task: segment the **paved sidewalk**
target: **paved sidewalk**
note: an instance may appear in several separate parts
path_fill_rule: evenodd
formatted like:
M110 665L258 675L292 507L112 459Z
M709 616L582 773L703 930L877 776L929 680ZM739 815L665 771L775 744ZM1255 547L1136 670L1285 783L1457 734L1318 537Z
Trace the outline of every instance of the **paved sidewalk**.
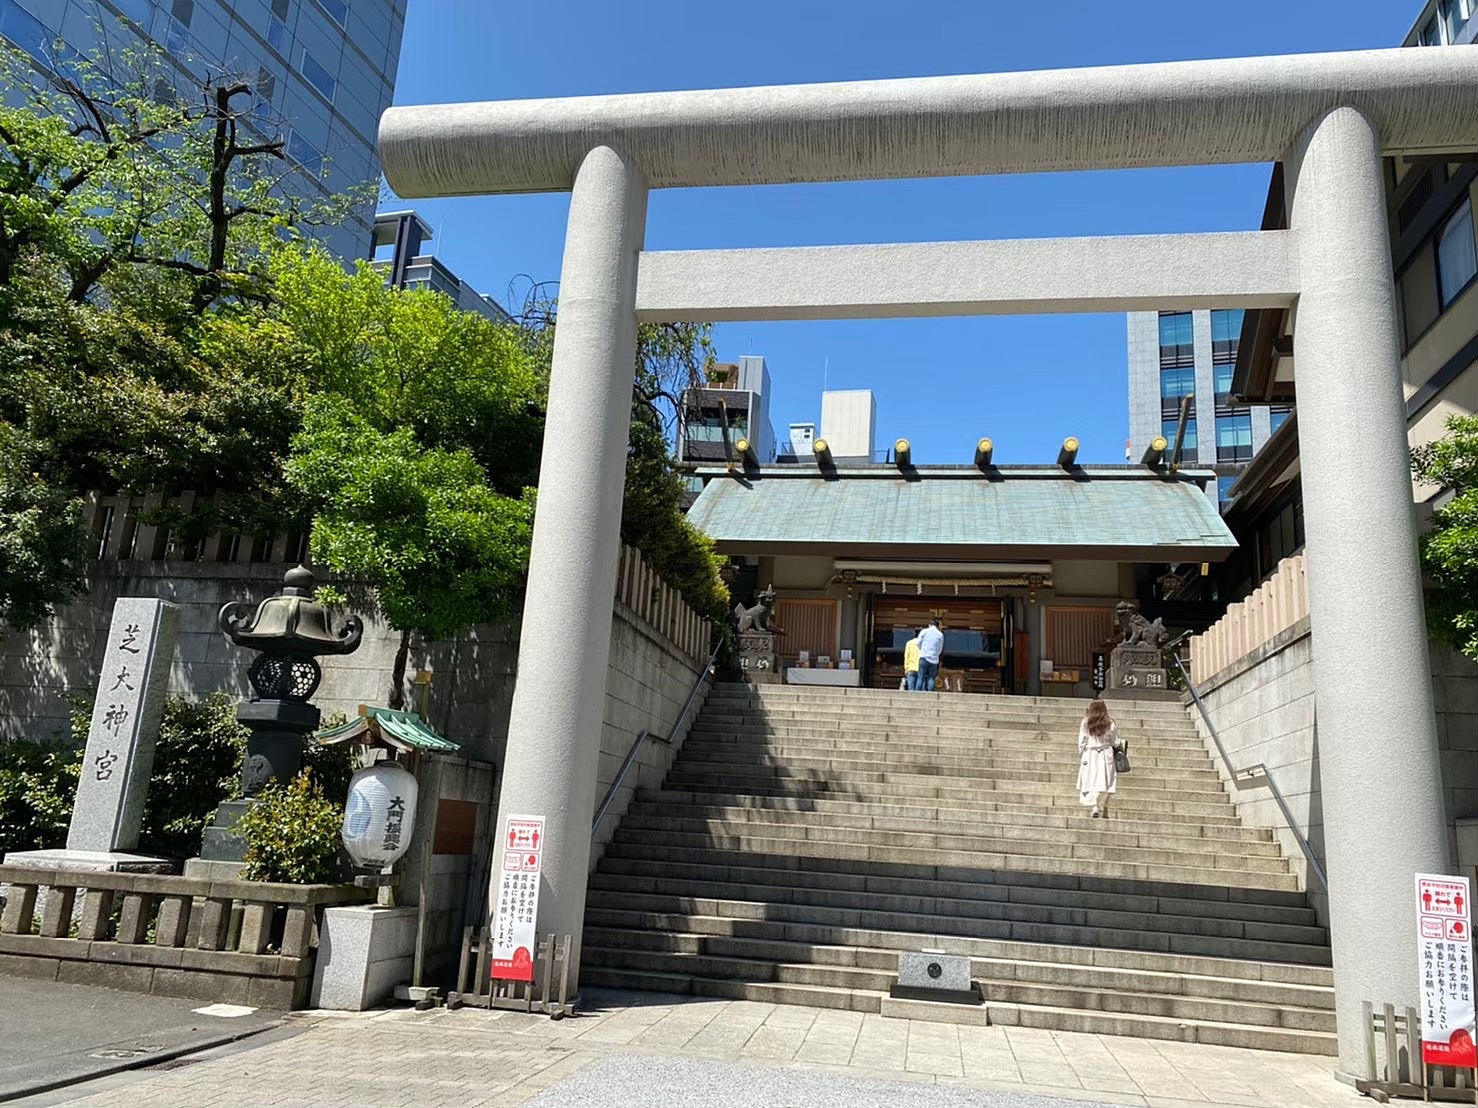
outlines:
M507 1012L394 1010L360 1015L303 1012L293 1019L304 1033L162 1072L111 1077L104 1087L78 1088L66 1103L84 1106L271 1105L275 1106L386 1105L576 1108L586 1105L680 1105L697 1108L782 1104L796 1108L829 1105L1058 1108L1086 1103L1180 1108L1190 1105L1267 1105L1282 1108L1328 1108L1369 1103L1331 1077L1331 1059L1230 1048L1025 1029L927 1024L831 1010L592 990L585 1015L561 1021Z

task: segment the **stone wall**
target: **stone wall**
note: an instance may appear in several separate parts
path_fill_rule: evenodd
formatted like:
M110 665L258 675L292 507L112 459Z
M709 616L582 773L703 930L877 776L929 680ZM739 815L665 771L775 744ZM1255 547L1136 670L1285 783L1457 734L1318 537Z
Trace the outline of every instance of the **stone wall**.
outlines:
M181 607L181 628L169 692L195 698L220 690L235 699L247 695L246 670L253 655L232 645L217 628L217 612L230 600L257 602L279 590L286 566L280 563L127 561L96 562L88 579L89 594L58 612L52 622L34 633L0 636L0 738L42 738L67 729L68 695L92 699L114 600L121 596L160 597ZM429 668L433 676L427 715L433 728L461 745L460 757L426 759L421 774L423 804L398 901L416 904L422 837L434 834L438 798L476 803L476 849L470 854L435 854L429 883L428 970L460 940L464 902L480 910L487 886L488 853L519 652L519 627L480 626L452 641L412 645L407 673ZM596 798L603 798L636 736L645 729L667 737L705 664L707 631L695 614L643 564L634 551L623 551L613 624ZM322 658L323 681L313 700L325 714L356 715L360 704L385 704L399 635L371 613L359 612L366 626L361 647L351 656ZM686 727L671 745L648 739L596 836L595 858L613 833L636 788L659 785L686 734ZM559 628L535 628L533 634L559 634Z
M121 596L157 597L181 606L181 627L169 692L196 698L218 690L235 698L247 695L246 671L254 654L231 644L218 629L217 616L222 605L235 599L256 603L279 590L285 566L268 564L124 561L95 563L88 577L88 595L58 611L52 621L31 633L0 636L0 737L43 738L67 729L68 695L92 699L114 600ZM516 636L510 627L478 627L455 640L412 649L407 673L426 667L433 671L430 714L432 725L461 745L466 756L488 761L501 752L516 665ZM399 635L381 620L360 612L366 623L363 644L353 655L322 658L323 682L313 699L326 716L337 713L353 716L361 704L385 704Z
M1304 618L1197 686L1233 768L1266 764L1321 865L1325 865L1323 815L1320 797L1319 744L1311 662L1315 639L1308 618ZM1451 650L1434 644L1430 647L1432 681L1442 762L1444 816L1451 837L1455 821L1478 815L1478 665ZM1227 787L1245 824L1272 828L1322 915L1323 897L1267 786L1256 780ZM1214 759L1217 751L1195 709L1191 713ZM1455 860L1456 840L1452 837L1449 844ZM1373 657L1359 664L1377 666Z
M598 774L597 807L606 795L636 737L645 729L667 738L702 670L702 663L680 652L672 642L655 633L628 608L617 602L606 686L606 704ZM595 834L590 863L595 865L637 790L659 786L680 748L708 690L705 684L671 743L650 739L641 744L637 758Z

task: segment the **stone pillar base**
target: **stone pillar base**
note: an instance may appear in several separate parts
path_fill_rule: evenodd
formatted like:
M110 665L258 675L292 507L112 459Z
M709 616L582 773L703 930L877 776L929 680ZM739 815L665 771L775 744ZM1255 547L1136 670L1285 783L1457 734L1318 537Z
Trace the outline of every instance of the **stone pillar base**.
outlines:
M414 907L349 906L324 909L310 1000L312 1007L329 1010L360 1011L371 1008L389 998L397 986L406 985L412 978L418 909Z

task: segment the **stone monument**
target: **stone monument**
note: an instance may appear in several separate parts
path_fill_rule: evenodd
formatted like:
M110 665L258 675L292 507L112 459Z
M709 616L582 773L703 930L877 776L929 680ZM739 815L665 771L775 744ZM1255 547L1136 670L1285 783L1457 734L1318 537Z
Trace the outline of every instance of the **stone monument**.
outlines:
M136 853L169 675L179 630L180 608L159 599L125 598L116 601L103 655L101 672L65 849L10 853L6 864L119 871L168 871L174 867L168 860Z
M784 634L783 629L770 626L769 620L777 596L772 586L758 593L754 606L736 605L734 614L739 666L743 679L753 684L781 683L778 656L775 649L776 634Z
M1124 638L1110 653L1108 683L1103 693L1104 698L1178 699L1178 694L1169 688L1167 672L1163 664L1162 649L1170 637L1161 620L1148 621L1128 601L1121 601L1116 608L1116 615Z
M211 826L205 829L200 858L187 864L187 874L202 871L201 861L237 867L244 861L245 843L233 827L270 781L293 779L301 764L303 740L320 725L320 711L308 702L322 679L316 656L347 654L359 648L363 625L351 615L337 632L331 629L327 610L313 598L314 575L301 565L286 572L283 589L254 609L245 602L230 602L221 609L218 622L222 631L234 644L260 652L247 673L255 695L239 705L235 717L250 730L241 776L242 798L221 803Z

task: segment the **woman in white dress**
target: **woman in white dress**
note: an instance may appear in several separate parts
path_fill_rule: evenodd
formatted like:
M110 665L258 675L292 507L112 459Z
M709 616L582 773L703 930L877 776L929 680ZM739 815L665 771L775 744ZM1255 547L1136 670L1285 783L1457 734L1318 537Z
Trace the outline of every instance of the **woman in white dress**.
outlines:
M1122 745L1105 703L1101 698L1095 698L1090 703L1080 727L1078 741L1080 760L1078 787L1081 804L1092 809L1091 818L1109 818L1109 797L1116 792L1116 772L1114 751Z

